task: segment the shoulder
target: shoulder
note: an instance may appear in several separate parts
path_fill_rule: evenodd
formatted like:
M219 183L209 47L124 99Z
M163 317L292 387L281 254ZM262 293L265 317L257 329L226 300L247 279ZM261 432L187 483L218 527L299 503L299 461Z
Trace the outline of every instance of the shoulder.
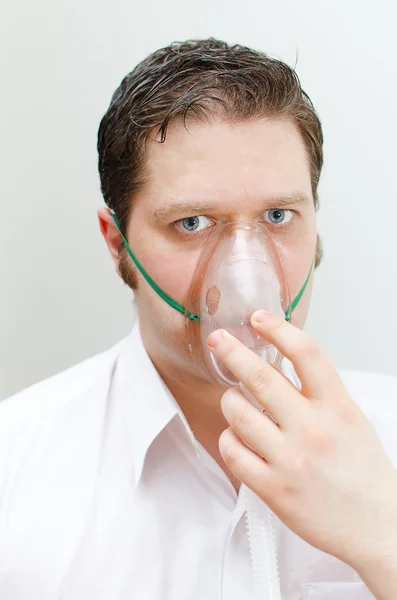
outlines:
M26 457L32 448L42 442L46 432L51 431L66 438L76 424L77 419L86 421L91 418L95 421L92 406L96 400L95 410L101 411L100 397L107 395L107 390L118 355L125 340L121 341L104 352L95 355L57 374L35 384L0 402L0 482L12 468L18 469L18 463Z
M64 572L71 559L80 535L87 521L101 461L108 421L110 389L125 339L112 348L32 386L0 403L0 586L6 582L10 572L19 572L22 564L28 565L31 572L40 574L43 565L49 565L54 585L59 583L57 573Z
M95 382L100 374L101 375L113 364L119 353L120 348L124 339L110 349L92 356L73 366L46 379L32 385L27 388L0 402L0 430L15 423L21 423L29 420L41 418L46 413L50 413L68 403L72 402L74 397L83 395Z

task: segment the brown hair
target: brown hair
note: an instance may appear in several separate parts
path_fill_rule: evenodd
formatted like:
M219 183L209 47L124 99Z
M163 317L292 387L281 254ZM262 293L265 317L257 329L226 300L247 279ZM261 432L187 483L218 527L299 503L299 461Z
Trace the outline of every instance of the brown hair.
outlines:
M146 140L151 132L155 131L157 140L161 143L166 139L168 125L171 121L188 119L207 120L218 115L232 122L264 117L288 119L296 123L300 131L309 157L313 197L317 209L318 203L317 189L323 162L323 138L321 124L309 97L302 89L296 72L286 64L263 53L240 45L231 46L224 42L211 38L206 40L190 40L180 43L174 43L151 54L126 75L112 97L110 105L101 121L98 134L99 171L103 196L106 203L117 215L123 232L125 232L134 196L145 183L144 157ZM318 243L316 267L321 259L321 249Z

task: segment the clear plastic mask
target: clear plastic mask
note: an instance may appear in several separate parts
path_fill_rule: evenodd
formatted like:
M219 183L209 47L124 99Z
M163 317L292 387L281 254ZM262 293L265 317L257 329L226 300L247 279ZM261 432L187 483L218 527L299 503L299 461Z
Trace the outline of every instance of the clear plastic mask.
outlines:
M173 298L154 281L135 255L123 233L116 215L112 214L113 220L121 235L129 256L146 281L159 296L172 308L182 314L185 318L189 348L193 360L204 376L226 389L239 383L230 371L218 363L206 342L211 332L219 328L225 329L269 363L279 369L283 357L276 348L261 336L257 334L250 324L250 317L255 310L264 309L284 317L287 321L291 321L291 315L299 303L309 282L315 263L314 257L307 277L296 297L291 302L281 259L274 243L265 225L255 221L241 221L225 224L222 228L216 227L210 231L197 265L189 290L183 305Z
M255 310L262 309L278 314L285 318L290 306L290 297L281 259L266 227L261 222L245 221L226 224L221 230L212 230L198 261L190 288L184 302L194 314L201 316L199 322L186 318L187 333L190 352L195 363L208 379L214 380L224 388L240 384L228 369L218 362L206 344L209 334L220 328L225 329L266 361L278 368L283 357L277 349L254 330L250 323L250 317Z

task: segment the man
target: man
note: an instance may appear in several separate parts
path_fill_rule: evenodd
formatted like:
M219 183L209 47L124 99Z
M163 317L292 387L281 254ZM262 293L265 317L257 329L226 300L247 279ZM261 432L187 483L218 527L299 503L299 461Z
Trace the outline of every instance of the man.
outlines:
M99 209L99 224L117 271L135 295L138 319L131 334L115 347L21 393L0 405L0 597L9 600L235 599L252 598L261 577L266 596L288 600L391 599L397 597L397 503L396 380L389 376L342 372L342 380L327 357L302 331L309 308L315 269L321 262L321 248L316 229L317 188L322 166L322 134L320 122L293 69L254 50L209 39L171 45L152 54L124 78L102 120L98 135L99 169L106 208ZM203 372L192 358L185 327L189 308L184 304L210 233L225 223L261 222L278 251L292 299L301 296L289 322L272 313L250 315L251 328L286 356L279 371L221 329L204 340L213 355L248 389L257 407L235 386L226 391ZM268 531L254 533L246 525L250 515L241 481L254 491L262 525L271 510L275 548L266 555ZM277 579L262 577L274 559L278 565ZM255 553L264 563L257 572L250 553Z

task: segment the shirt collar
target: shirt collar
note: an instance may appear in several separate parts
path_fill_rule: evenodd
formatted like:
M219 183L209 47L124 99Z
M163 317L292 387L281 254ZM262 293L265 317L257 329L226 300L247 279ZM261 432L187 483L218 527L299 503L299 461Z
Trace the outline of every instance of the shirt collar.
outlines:
M118 358L114 382L115 392L120 398L125 413L126 425L131 442L135 476L135 485L137 485L141 477L147 452L152 443L166 426L175 418L179 419L183 426L182 428L198 456L200 451L197 441L180 407L159 374L151 360L145 348L141 337L138 317L135 322L131 333L126 339Z
M125 415L126 425L131 442L136 486L141 478L146 455L152 443L166 426L175 418L179 419L182 429L199 459L200 453L200 447L179 405L162 379L150 358L145 348L141 337L138 317L129 336L125 339L118 358L113 384L114 393L120 398ZM301 385L292 364L288 359L284 358L281 365L281 371L297 387L301 390Z

